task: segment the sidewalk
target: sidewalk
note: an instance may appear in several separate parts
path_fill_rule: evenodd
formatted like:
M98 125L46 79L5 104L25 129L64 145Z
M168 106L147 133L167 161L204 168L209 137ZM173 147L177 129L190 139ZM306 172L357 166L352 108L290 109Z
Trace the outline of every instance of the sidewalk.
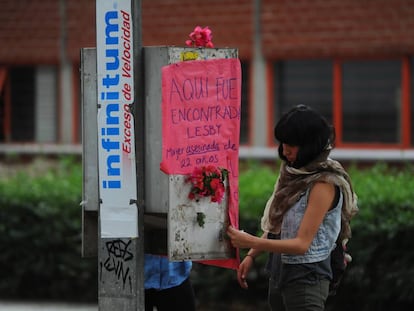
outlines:
M31 303L29 302L7 301L0 301L0 310L3 311L98 311L98 306L93 304L79 304L61 303L35 302Z

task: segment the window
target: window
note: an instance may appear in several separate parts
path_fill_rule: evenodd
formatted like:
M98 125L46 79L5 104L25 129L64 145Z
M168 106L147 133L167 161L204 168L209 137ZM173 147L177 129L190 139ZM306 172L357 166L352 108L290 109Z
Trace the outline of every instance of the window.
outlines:
M36 71L36 89L35 122L35 141L41 143L53 143L57 141L57 133L58 129L57 122L57 78L56 68L51 66L39 66Z
M411 121L411 125L410 129L411 133L411 145L414 146L414 58L411 58L410 63L410 70L409 70L411 78L410 89L410 95Z
M57 79L56 68L52 66L28 67L23 66L19 67L13 67L7 70L3 68L0 73L0 142L11 143L26 143L30 142L47 143L53 143L57 141Z
M249 141L249 111L250 107L249 105L249 101L250 71L249 73L250 67L249 63L245 62L241 62L242 77L241 102L241 112L240 135L240 144L247 144Z
M10 105L10 142L26 142L34 140L34 110L35 90L34 69L31 67L17 67L10 70L9 75L11 88L10 93L11 102Z
M342 68L342 87L343 127L342 131L343 135L343 142L348 143L396 143L400 142L400 138L401 122L400 118L401 112L401 61L348 61L343 63Z
M6 133L5 134L6 128L6 93L5 88L6 90L7 71L5 68L0 67L0 142L1 142L5 141Z
M402 141L410 136L406 134L411 131L410 145L414 145L414 97L409 94L414 87L413 77L414 73L414 60L395 59L381 60L292 60L277 62L274 66L274 117L276 121L287 110L299 104L306 104L321 112L335 127L337 134L336 146L385 146L404 146ZM410 98L411 111L409 123L403 120L403 98Z
M320 112L332 123L332 61L326 60L290 60L276 63L275 68L276 76L274 89L275 91L275 99L276 103L275 110L275 120L278 120L283 113L295 106L301 104L305 104Z

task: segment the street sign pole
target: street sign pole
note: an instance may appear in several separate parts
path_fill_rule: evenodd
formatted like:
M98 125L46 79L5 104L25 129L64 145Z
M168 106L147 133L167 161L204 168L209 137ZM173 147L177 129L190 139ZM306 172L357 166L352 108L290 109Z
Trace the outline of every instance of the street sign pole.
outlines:
M144 310L144 273L143 186L143 154L142 150L143 138L142 100L141 13L141 0L96 0L97 18L97 77L98 135L99 191L98 268L98 285L99 311L123 310L128 311Z
M138 219L138 235L136 249L137 253L136 266L136 276L138 285L137 290L137 310L141 311L145 310L144 268L144 202L145 192L144 159L145 155L144 148L144 141L145 133L144 118L145 114L144 103L145 98L144 93L144 76L143 55L142 32L142 4L141 0L132 0L133 41L134 43L133 57L135 61L133 70L135 79L134 84L134 105L132 112L136 121L135 124L136 171L137 185L137 197Z

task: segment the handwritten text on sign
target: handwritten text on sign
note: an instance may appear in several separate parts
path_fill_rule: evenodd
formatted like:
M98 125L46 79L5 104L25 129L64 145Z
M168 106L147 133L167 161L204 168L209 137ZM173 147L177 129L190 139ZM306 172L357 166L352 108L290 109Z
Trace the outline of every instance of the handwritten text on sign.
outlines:
M190 174L196 166L212 165L227 168L229 163L238 161L239 137L241 110L240 104L241 88L241 73L239 60L231 58L211 60L182 62L163 67L162 72L162 102L163 150L161 169L167 174Z

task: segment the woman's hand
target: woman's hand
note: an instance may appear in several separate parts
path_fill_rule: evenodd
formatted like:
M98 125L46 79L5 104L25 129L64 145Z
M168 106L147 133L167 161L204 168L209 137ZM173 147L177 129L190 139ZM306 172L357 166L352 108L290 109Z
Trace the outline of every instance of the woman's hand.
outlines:
M241 263L237 271L237 277L239 285L243 288L246 289L248 288L247 280L247 276L254 262L253 257L247 255Z
M259 244L258 242L262 239L266 239L268 233L263 233L263 236L261 238L248 234L241 230L238 230L231 226L229 226L227 230L227 234L233 246L237 248L251 248L249 251L249 255L246 255L243 261L241 262L237 271L237 276L238 282L242 288L247 289L248 287L247 280L247 276L250 270L254 263L254 258L262 252L254 248L255 245Z
M233 246L237 248L245 248L250 247L250 238L254 237L249 234L245 233L244 231L238 230L231 226L229 226L227 232ZM247 276L253 264L253 256L246 256L242 262L241 262L237 271L237 279L239 284L242 288L247 289L248 287L247 280Z
M227 234L231 241L232 245L236 248L249 248L253 247L254 239L257 238L241 230L238 230L231 226L229 226L227 232Z

